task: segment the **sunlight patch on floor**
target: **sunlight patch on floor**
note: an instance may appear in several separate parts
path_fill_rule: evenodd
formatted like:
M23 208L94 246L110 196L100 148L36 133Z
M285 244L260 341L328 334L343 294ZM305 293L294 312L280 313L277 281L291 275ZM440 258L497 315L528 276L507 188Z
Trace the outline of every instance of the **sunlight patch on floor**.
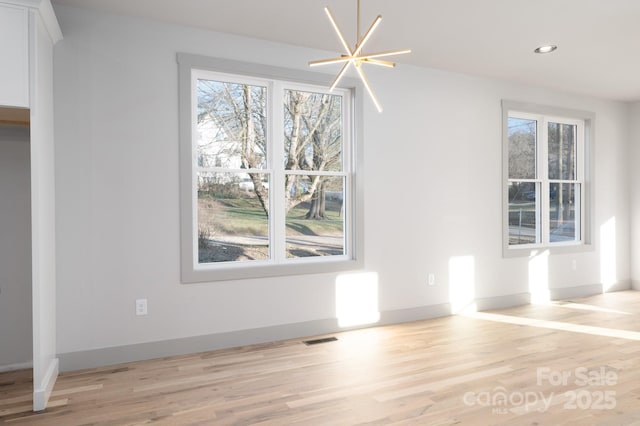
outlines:
M631 313L623 311L592 305L581 304L572 302L554 301L550 303L554 306L578 310L592 311L599 312L610 313L624 315L632 315Z
M558 330L609 337L640 341L640 332L592 326L553 321L544 320L506 315L484 312L468 312L460 315L470 318L511 324L528 326Z

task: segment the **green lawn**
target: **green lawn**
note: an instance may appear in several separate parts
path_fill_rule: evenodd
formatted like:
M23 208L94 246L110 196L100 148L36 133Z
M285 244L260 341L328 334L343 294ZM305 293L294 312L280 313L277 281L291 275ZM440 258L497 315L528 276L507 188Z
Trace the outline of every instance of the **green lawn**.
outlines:
M265 213L257 198L246 197L221 199L215 200L206 195L198 200L199 227L207 227L213 231L213 235L266 236L268 232L268 221ZM339 207L336 202L327 201L327 208L325 212L327 219L321 220L313 220L305 219L308 209L308 203L302 203L289 211L286 222L287 235L334 235L343 233L343 220L339 213Z

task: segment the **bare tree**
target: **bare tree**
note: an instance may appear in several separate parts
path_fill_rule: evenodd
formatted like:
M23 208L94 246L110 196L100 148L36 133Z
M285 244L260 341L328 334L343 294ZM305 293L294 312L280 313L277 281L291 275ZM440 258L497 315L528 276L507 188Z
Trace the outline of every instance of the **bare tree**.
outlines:
M258 86L200 80L201 86L198 95L199 105L198 123L207 122L212 123L217 132L215 139L208 144L217 146L212 149L207 149L209 158L199 158L199 162L205 166L220 166L223 159L227 160L235 158L240 158L240 168L251 170L263 168L266 161L266 88ZM263 174L249 170L248 174L258 201L268 217L268 192L262 180Z
M576 126L558 123L550 123L549 128L549 162L550 178L561 180L570 180L575 179L576 143ZM574 185L565 183L556 183L557 189L555 196L557 200L558 209L556 213L556 219L560 225L564 220L571 220L572 210L571 205L574 198Z
M304 170L315 171L339 170L342 152L341 103L341 98L335 95L295 91L288 91L286 99L286 139L287 161L286 168L290 171ZM327 184L327 178L316 174L293 173L286 175L285 187L286 191L286 207L288 211L296 205L306 202L311 202L306 218L311 219L324 219L326 206L325 191ZM299 191L297 187L303 179L308 184L304 191Z
M342 97L336 95L290 90L285 90L284 110L285 166L288 172L285 176L285 203L286 211L301 203L310 202L311 207L307 215L308 219L321 219L325 217L325 190L328 184L325 176L307 172L335 171L340 169L342 150ZM267 97L266 88L257 86L201 80L198 95L198 123L211 123L215 131L211 141L203 148L199 158L200 165L219 167L226 161L240 158L240 168L247 169L253 189L264 211L268 216L268 190L263 181L264 174L254 171L266 167L267 141Z

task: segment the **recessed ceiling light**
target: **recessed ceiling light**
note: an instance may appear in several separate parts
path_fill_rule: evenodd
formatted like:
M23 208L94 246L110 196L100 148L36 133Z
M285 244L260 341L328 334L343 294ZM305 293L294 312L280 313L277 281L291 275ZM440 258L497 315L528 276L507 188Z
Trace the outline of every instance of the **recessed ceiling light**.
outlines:
M542 45L544 46L540 46L535 49L534 52L540 54L545 54L550 53L554 51L558 48L557 45Z

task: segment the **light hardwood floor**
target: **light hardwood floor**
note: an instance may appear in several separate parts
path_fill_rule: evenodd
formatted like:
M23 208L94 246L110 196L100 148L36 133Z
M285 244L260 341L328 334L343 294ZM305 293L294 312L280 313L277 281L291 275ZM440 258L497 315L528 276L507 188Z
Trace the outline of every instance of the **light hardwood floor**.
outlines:
M546 305L532 305L502 310L337 333L338 341L305 347L301 339L64 373L57 381L48 409L41 413L30 413L31 382L28 371L0 374L0 423L18 425L172 425L195 424L345 425L358 424L385 425L511 424L520 425L640 425L640 292L624 291Z

